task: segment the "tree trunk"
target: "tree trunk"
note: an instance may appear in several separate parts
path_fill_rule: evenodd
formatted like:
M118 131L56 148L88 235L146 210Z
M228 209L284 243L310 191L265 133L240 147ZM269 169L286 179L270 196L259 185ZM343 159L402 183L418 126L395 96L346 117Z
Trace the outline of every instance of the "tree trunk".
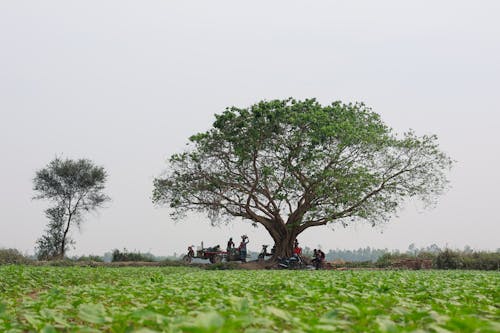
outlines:
M67 235L69 230L72 216L70 213L68 217L67 225L64 231L61 243L60 254L59 253L60 259L64 259L65 252L66 242Z
M288 258L292 256L295 242L299 231L294 228L292 229L285 229L281 231L277 231L276 233L278 237L273 237L275 244L275 251L272 259L275 260L279 258Z

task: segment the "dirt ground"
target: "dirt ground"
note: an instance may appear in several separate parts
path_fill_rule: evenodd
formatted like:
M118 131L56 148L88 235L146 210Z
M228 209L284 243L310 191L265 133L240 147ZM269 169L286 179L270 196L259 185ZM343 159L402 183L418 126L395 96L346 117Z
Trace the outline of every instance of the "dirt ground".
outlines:
M251 270L265 269L269 269L273 267L273 264L268 262L262 261L248 261L250 262L242 263L241 262L240 267L244 269Z

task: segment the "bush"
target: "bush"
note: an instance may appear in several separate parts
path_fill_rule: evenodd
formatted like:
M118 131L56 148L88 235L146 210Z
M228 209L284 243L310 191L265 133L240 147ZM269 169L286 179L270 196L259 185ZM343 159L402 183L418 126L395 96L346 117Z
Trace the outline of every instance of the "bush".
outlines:
M375 263L375 267L382 268L387 268L393 266L393 264L397 261L415 258L405 253L386 253L379 257Z
M462 267L463 261L462 261L458 252L450 250L451 249L445 249L445 250L441 252L437 255L436 262L436 267L440 269L458 269Z
M145 254L138 252L128 252L125 248L122 253L117 249L115 249L112 253L112 262L128 262L133 261L151 262L155 261L153 255L149 254Z
M376 267L385 268L394 267L397 263L408 259L427 260L432 260L432 268L439 269L460 269L483 270L500 270L500 252L470 251L463 251L457 250L445 249L437 253L421 251L414 255L395 253L386 253L378 258L375 264Z
M194 266L193 264L189 264L182 261L183 260L178 260L167 259L159 261L159 265L162 266L171 266L175 267L182 266Z
M386 253L379 257L375 263L375 266L379 268L385 268L390 267L394 258L394 255L390 253Z
M18 251L19 250L13 249L0 249L0 265L5 264L26 264L30 262L31 262L31 260L27 258Z
M81 262L87 261L92 262L102 262L104 261L102 257L101 256L93 255L90 255L86 256L82 256L77 258L76 261Z
M500 252L473 252L463 256L462 261L462 268L466 269L483 270L500 270Z

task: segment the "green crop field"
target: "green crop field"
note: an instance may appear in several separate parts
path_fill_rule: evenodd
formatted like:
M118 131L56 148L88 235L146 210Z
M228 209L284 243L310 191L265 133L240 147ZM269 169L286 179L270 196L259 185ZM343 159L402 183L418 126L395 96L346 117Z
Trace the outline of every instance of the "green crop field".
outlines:
M0 332L286 332L500 332L500 273L471 271L285 271L254 270L210 271L185 267L137 268L0 266Z

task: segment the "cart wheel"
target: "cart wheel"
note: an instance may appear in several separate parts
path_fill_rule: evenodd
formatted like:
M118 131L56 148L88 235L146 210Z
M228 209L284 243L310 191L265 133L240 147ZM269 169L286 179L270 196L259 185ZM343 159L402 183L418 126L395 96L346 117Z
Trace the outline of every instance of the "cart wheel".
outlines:
M211 263L221 263L222 261L222 256L220 255L214 255L209 258Z
M188 255L185 255L182 260L183 260L184 263L191 263L192 259L192 257Z

